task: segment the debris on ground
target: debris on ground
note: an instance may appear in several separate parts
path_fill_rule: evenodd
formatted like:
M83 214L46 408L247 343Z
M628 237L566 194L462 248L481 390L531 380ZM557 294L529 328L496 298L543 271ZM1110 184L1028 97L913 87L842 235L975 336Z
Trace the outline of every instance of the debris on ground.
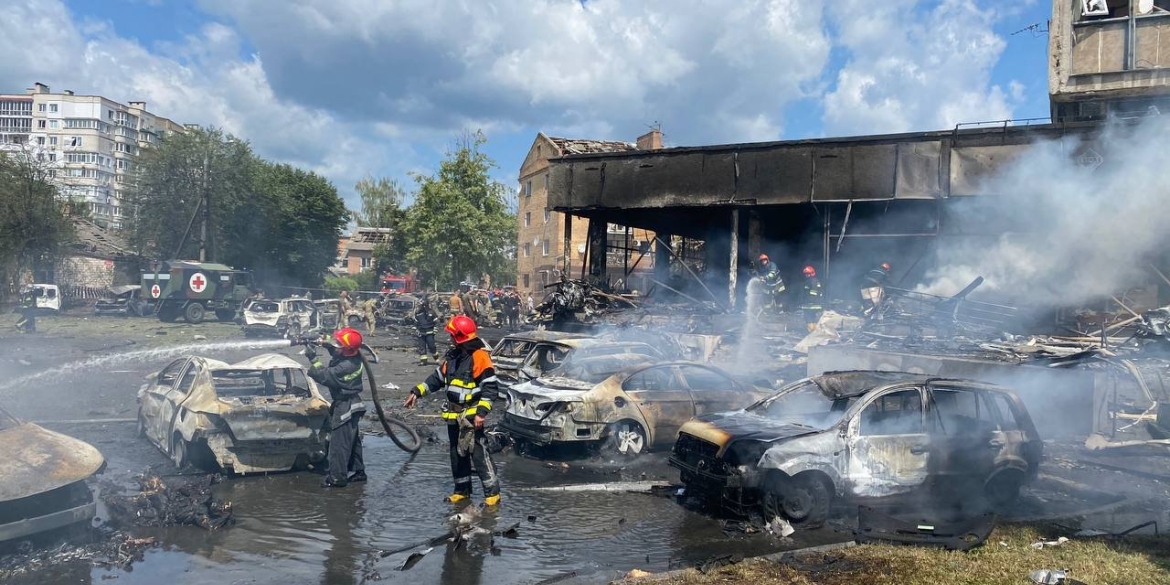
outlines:
M1031 544L1031 548L1038 550L1051 547L1057 547L1063 545L1070 540L1066 537L1062 536L1055 540L1049 541L1039 541Z
M786 538L795 532L795 530L789 522L779 516L774 516L767 524L766 529L768 533L781 538Z
M1065 585L1069 583L1066 570L1061 570L1042 569L1033 571L1029 576L1032 582L1038 585Z
M79 545L64 543L51 548L23 551L18 554L4 556L0 562L0 582L6 582L28 574L35 574L49 567L58 566L73 562L89 562L93 567L112 568L128 570L134 562L142 560L146 549L158 546L154 538L135 538L128 534L120 532L99 535L95 529L93 542Z
M221 479L218 475L175 476L164 479L156 475L147 475L137 478L141 489L139 493L127 496L121 495L111 495L102 497L109 509L111 524L117 526L162 526L193 525L209 530L214 530L228 525L234 521L231 501L213 498L211 487Z

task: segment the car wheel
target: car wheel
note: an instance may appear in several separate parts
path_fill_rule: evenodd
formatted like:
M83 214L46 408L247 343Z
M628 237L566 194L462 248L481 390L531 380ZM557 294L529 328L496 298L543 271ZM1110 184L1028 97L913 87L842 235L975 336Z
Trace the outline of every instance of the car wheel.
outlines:
M205 309L201 303L193 302L188 304L183 313L184 320L188 323L193 324L201 323L205 315Z
M1000 508L1010 505L1018 498L1023 482L1019 473L1011 472L1001 472L992 477L985 486L984 494L987 501L993 508Z
M173 443L171 457L176 467L181 469L189 463L189 444L180 435L176 434Z
M648 449L648 443L645 432L639 424L631 421L623 421L612 426L607 441L609 450L623 456L633 457L639 455Z
M817 528L823 525L828 518L831 496L825 484L817 478L807 473L790 479L775 477L770 480L764 489L762 504L767 520L780 515L794 526L805 528Z

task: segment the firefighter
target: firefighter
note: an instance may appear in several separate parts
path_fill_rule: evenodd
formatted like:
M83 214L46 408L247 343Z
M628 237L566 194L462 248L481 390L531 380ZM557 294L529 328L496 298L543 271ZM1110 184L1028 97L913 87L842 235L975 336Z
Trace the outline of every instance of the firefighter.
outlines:
M884 295L884 287L889 276L891 268L890 263L884 262L871 270L865 275L861 287L861 294L863 302L863 309L866 316L870 315L881 302Z
M759 257L759 273L763 284L768 293L774 308L778 310L783 309L783 295L786 291L786 287L778 267L775 263L770 262L769 257L765 254L761 253Z
M34 287L27 290L20 295L19 304L17 309L21 316L14 325L19 332L26 333L36 333L36 311L37 313L36 299L40 294L40 290Z
M404 402L405 408L414 408L419 397L445 389L447 401L441 415L447 424L454 491L446 500L450 503L459 503L470 499L472 491L472 463L481 481L487 506L496 506L500 500L499 482L494 465L486 445L484 424L498 393L497 377L488 351L477 335L475 322L467 316L456 316L449 321L445 329L451 336L454 346L445 356L444 360L428 378L414 388Z
M418 353L419 365L426 365L428 356L433 357L437 364L439 357L435 342L435 329L438 318L435 310L431 305L431 299L429 293L423 295L408 317L408 321L415 326L417 338L416 345Z
M814 266L808 265L802 270L805 280L802 291L802 301L801 308L804 313L807 329L810 333L815 330L820 317L823 311L823 288L817 277Z
M328 452L328 471L322 486L327 488L345 487L349 482L366 482L359 422L367 410L360 396L363 384L364 364L359 354L362 343L362 336L357 330L346 327L335 332L332 337L337 343L336 347L331 344L323 344L332 357L327 366L322 364L313 345L308 345L303 353L312 363L307 376L330 390L331 400L328 425L330 433Z
M368 331L372 336L376 331L376 312L378 304L378 300L373 296L362 303L363 316L367 324Z

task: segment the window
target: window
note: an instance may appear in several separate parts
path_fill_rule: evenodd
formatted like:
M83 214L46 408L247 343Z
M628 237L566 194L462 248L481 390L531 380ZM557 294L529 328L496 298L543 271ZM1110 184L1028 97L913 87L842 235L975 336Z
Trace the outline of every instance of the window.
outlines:
M68 146L73 147L83 147L83 138L78 136L69 137Z
M41 136L42 137L37 137L37 144L42 146L45 145L46 141L45 137Z
M56 153L49 153L48 158L49 162L54 162L58 159ZM51 176L55 176L55 171L51 171ZM55 141L55 137L53 140Z
M41 112L45 112L46 110L46 104L42 104L44 103L38 105L38 111Z
M49 128L53 129L57 129L59 126L59 121L57 120L50 120L49 123Z
M157 381L157 385L173 385L181 370L188 360L185 358L174 361L160 372Z
M994 392L987 395L990 396L998 412L1002 430L1007 431L1019 430L1020 426L1016 418L1016 412L1011 400L1006 395Z
M523 253L524 257L529 257L531 252L531 244L527 243L525 243L523 247Z
M366 269L370 267L371 263L371 258L369 257L362 257L361 260L361 267L362 269Z
M545 209L547 210L544 210L544 223L548 223L550 219L551 214L549 210Z
M37 127L40 129L45 129L46 127L46 120L38 120L37 123Z
M531 180L527 180L525 184L525 197L531 197L532 191L532 184Z
M54 113L58 112L58 104L49 104L49 112Z
M52 146L56 146L58 143L58 138L55 136L51 136L53 137L49 137L49 144Z
M542 250L543 256L550 256L550 242L547 238L543 242L543 248Z
M524 226L528 228L531 224L531 214L530 212L526 212L524 216Z
M530 275L526 274L524 274L522 278L523 282L523 286L526 288L530 288ZM526 251L526 256L527 254L527 249Z
M677 390L678 386L670 366L665 367L656 367L648 369L633 375L623 384L623 390L628 391L654 391Z
M873 436L915 434L924 433L920 392L916 389L893 392L879 397L861 412L859 434L865 436Z
M933 392L934 408L937 413L936 421L942 432L949 436L961 436L986 434L996 429L998 425L986 402L986 397L981 393L968 390L935 388Z
M680 368L682 376L692 391L730 390L734 388L734 384L731 380L720 374L712 370L705 368L694 366L684 366Z

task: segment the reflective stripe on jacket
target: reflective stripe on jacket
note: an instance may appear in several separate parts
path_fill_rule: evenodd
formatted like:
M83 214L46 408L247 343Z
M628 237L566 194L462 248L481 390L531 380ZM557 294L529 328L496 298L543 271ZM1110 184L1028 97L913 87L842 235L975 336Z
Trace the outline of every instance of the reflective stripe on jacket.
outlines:
M489 353L480 341L477 347L470 350L458 347L449 352L444 360L424 382L417 385L411 392L420 397L441 390L446 390L447 403L441 418L450 421L455 421L460 417L486 416L492 410L492 401L498 396L498 382Z

